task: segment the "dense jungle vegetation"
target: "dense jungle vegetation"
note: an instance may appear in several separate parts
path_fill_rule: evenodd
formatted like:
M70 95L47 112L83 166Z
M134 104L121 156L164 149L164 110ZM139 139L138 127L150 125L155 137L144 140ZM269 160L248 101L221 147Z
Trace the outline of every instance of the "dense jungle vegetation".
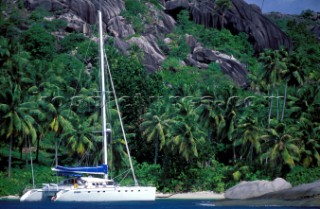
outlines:
M112 37L107 40L106 49L118 96L137 176L141 184L152 184L161 192L210 190L221 192L242 180L271 179L282 176L293 184L310 182L320 178L320 84L320 43L309 31L306 23L283 19L274 21L292 38L293 48L289 51L285 49L273 50L268 49L256 56L245 34L233 35L226 29L219 30L205 28L190 21L183 11L179 16L176 29L167 36L173 41L168 45L158 41L167 57L159 71L153 74L147 74L139 60L143 55L138 48L133 48L129 55L124 56L112 47ZM98 165L102 162L100 129L99 74L98 45L89 38L79 33L70 33L63 37L59 35L65 30L66 22L45 19L49 14L41 8L29 13L24 8L22 3L11 5L1 3L0 23L0 163L0 195L20 194L26 186L32 187L32 172L34 172L36 185L46 182L55 182L59 179L50 171L50 167L55 165L55 153L58 153L58 163L62 165ZM201 70L180 64L190 50L185 42L185 34L192 35L205 46L232 55L247 65L250 73L248 80L250 86L246 89L238 88L228 76L221 74L219 64L211 64L207 70ZM113 139L109 145L110 163L110 172L114 177L128 169L128 165L123 140L118 127L119 122L112 119ZM134 11L144 12L144 7L126 0L127 11L125 15L142 32L144 27L138 24ZM110 114L115 114L114 99L110 97ZM123 183L131 183L129 178ZM91 29L96 31L94 24Z

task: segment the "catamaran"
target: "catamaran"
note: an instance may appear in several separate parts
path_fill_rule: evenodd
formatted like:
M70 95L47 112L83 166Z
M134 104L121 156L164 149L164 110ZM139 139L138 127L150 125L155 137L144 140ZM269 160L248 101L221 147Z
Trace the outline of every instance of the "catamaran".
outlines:
M115 183L113 179L109 179L108 175L107 156L107 140L111 133L111 129L107 129L106 116L106 108L104 68L105 64L104 51L104 46L102 24L102 16L101 11L98 11L100 44L100 59L101 81L101 95L102 105L101 109L102 115L102 128L104 147L103 145L104 159L103 158L104 164L94 167L71 167L57 166L51 169L57 173L57 175L67 176L72 177L65 180L59 184L43 184L43 187L38 189L32 189L26 192L20 199L20 201L42 201L46 200L61 201L101 202L106 201L150 201L155 200L156 188L152 186L140 186L137 181L131 159L127 141L124 132L121 116L119 115L120 122L126 145L131 171L135 184L132 186L121 186ZM110 82L114 95L117 108L119 114L119 106L118 106L111 75L108 63L107 64ZM90 175L102 175L102 177L93 177Z

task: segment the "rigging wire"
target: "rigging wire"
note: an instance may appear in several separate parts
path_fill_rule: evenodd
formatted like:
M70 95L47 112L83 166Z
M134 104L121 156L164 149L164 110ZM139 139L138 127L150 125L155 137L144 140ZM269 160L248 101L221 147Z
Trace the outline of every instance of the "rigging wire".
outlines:
M27 141L29 152L30 157L30 161L32 176L32 180L33 190L35 187L35 178L34 173L33 162L32 153L31 153L32 151L30 145L31 145L30 140L29 136L28 138L27 136Z
M84 72L84 70L81 70L79 73L78 81L79 81L76 86L75 89L73 96L73 97L70 98L74 98L76 93L79 86L80 81L82 80L82 76ZM92 41L91 37L89 40L90 40L88 44L88 46L86 50L85 55L83 59L83 69L85 68L84 63L84 61L85 63L88 55L88 54ZM68 114L69 116L71 112L71 108L73 104L73 99L71 99L70 107L69 108L69 112ZM93 26L93 32L96 28L96 25Z
M124 127L120 113L120 110L119 105L117 101L117 96L115 90L114 83L113 85L113 80L109 65L107 56L106 55L105 50L104 52L104 56L106 61L107 71L108 76L110 80L110 83L114 97L117 110L119 119L122 132L125 142L127 152L129 160L130 166L132 173L133 178L136 186L138 186L139 185L136 177L135 174L129 149L128 144L126 137L125 130L124 132Z

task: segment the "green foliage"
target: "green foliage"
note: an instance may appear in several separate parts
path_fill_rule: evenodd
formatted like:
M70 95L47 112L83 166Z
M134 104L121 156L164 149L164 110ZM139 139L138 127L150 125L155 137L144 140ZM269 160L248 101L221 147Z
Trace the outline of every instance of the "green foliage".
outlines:
M122 105L121 111L123 111L123 115L128 121L128 123L134 122L134 126L138 125L137 121L144 112L145 108L150 104L150 97L159 95L161 92L161 78L156 75L150 75L145 71L143 66L135 56L126 56L122 55L117 51L112 48L108 48L107 50L110 67L112 74L118 97L124 97L126 98Z
M230 0L216 0L215 2L218 7L223 9L227 9L231 8L232 4L232 1Z
M302 22L297 22L293 20L294 21L290 21L287 23L289 32L294 44L294 49L305 46L314 44L318 44L317 40L314 34L311 33L308 29L306 24Z
M44 17L49 16L50 14L47 10L42 7L38 7L33 11L31 13L29 19L33 21L38 22L42 21Z
M45 21L42 23L44 28L50 32L53 32L63 30L67 27L67 21L58 19L56 19L49 21Z
M250 58L253 54L253 48L251 44L247 40L247 34L241 33L238 35L233 35L229 30L225 29L219 30L211 28L206 28L202 25L198 25L189 20L189 15L187 11L183 11L178 14L178 21L179 23L177 32L180 34L187 34L192 35L200 42L205 44L205 47L220 51L227 54L232 55L244 62L249 62Z
M299 166L291 170L286 176L286 180L290 182L293 186L299 185L300 184L311 183L320 179L320 169L319 167L307 168Z
M71 33L63 38L59 43L61 47L60 51L63 52L70 52L71 50L75 50L77 45L82 42L86 40L85 36L83 34L75 33Z
M0 196L17 195L22 195L22 194L25 189L29 189L32 188L32 176L31 169L29 168L22 169L18 168L14 168L12 171L12 177L8 179L6 172L0 172ZM34 168L35 182L35 186L37 187L41 187L43 182L52 183L57 183L57 181L61 181L57 177L53 176L50 168L46 166L35 166Z
M55 51L55 38L49 33L40 25L36 24L37 25L34 25L25 32L24 31L23 40L23 44L26 50L30 52L32 56L33 56L40 59L45 58L50 58L54 55Z
M126 10L120 14L123 16L130 22L135 30L136 33L141 33L144 31L144 27L143 22L145 18L145 16L147 12L147 8L143 1L141 0L125 0L125 4Z
M314 11L310 10L312 9L306 9L308 10L304 10L301 12L301 16L304 18L311 18L313 15Z
M149 164L145 162L144 163L136 164L135 167L135 172L140 184L143 185L152 185L158 187L160 178L161 168L159 164Z
M177 28L166 36L171 40L169 44L161 44L167 58L163 61L161 71L149 75L141 64L142 52L136 45L132 47L129 55L123 55L114 49L111 38L107 46L107 53L120 104L121 113L126 125L131 153L137 159L135 163L137 178L144 184L153 184L161 192L211 190L221 192L242 180L269 179L285 175L293 185L314 181L319 178L320 153L319 126L319 111L320 49L318 40L308 30L310 22L281 20L279 24L293 40L293 51L278 50L266 51L258 58L253 55L253 47L249 44L247 35L241 33L236 35L225 29L218 30L206 28L191 21L188 11L182 11L178 16ZM51 34L64 28L66 23L58 20L50 21L44 19L49 13L44 9L37 9L28 16L19 0L18 5L1 3L4 13L0 13L0 89L0 124L1 164L6 165L8 158L12 159L12 178L6 178L8 169L0 172L0 196L21 193L25 186L31 187L31 169L23 169L26 156L21 152L27 137L38 151L35 166L36 184L44 182L56 182L48 168L52 163L55 142L59 142L59 162L70 165L85 157L86 164L101 163L101 137L91 135L96 130L100 130L99 105L98 71L97 44L80 34L71 34L60 40ZM250 72L250 89L242 89L235 86L231 79L221 73L219 64L211 62L206 70L187 66L183 62L190 52L185 40L186 34L192 35L206 48L218 50L235 57L247 65ZM150 23L153 10L149 11L150 3L160 6L157 0L125 0L126 10L122 13L138 33L144 33L144 23ZM112 172L116 169L124 172L127 165L122 138L118 136L118 121L111 121L114 128L113 150L108 154L118 153L109 164ZM214 15L222 19L231 1L219 0ZM279 112L281 104L285 118L275 117L274 111ZM111 97L111 114L115 114L113 102ZM308 10L303 16L309 18L311 14ZM279 92L271 94L270 86ZM14 141L10 150L10 139ZM132 179L121 183L132 183ZM268 126L268 113L271 113ZM88 63L94 65L90 69Z
M183 59L190 53L190 49L186 42L186 40L185 35L183 35L169 34L168 37L169 39L170 37L171 41L168 45L169 49L169 56L179 58L179 59Z
M228 172L229 172L227 167L217 162L213 162L213 165L209 167L205 167L200 169L190 169L190 174L187 176L193 176L193 180L187 181L191 187L190 190L193 191L213 191L219 193L224 192L227 188L227 182L230 180L227 178Z

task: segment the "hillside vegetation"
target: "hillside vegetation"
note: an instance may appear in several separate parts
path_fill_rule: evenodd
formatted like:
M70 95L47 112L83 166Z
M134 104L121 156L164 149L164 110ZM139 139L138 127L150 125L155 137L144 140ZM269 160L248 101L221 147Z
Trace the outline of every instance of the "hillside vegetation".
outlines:
M276 22L291 38L294 45L292 49L266 50L256 56L245 34L234 35L226 29L219 30L198 25L189 20L187 13L181 12L178 16L177 25L173 32L166 35L172 41L167 45L159 40L159 44L166 56L160 70L151 74L146 72L140 60L142 55L139 50L131 50L130 55L124 55L112 47L113 38L109 38L105 47L118 96L137 176L141 184L152 184L161 192L210 190L221 192L240 181L284 177L294 184L310 182L320 178L320 84L320 44L304 23L286 19ZM58 35L66 28L66 23L58 20L51 21L45 18L50 15L41 8L29 13L25 9L21 0L15 6L1 2L0 27L0 148L0 179L0 195L21 194L25 187L32 187L31 163L33 165L36 185L47 182L55 182L59 180L48 168L55 165L55 154L57 150L59 165L97 165L102 163L102 149L100 117L98 44L91 38L79 33L71 33L65 36ZM181 61L191 51L185 41L185 34L191 35L208 48L234 55L238 60L248 66L249 75L248 80L249 86L245 89L236 86L230 78L221 73L219 63L211 63L207 70L186 66ZM109 163L111 175L117 176L127 170L128 166L123 139L115 117L112 121L113 138L109 146L109 154L114 154ZM125 15L138 32L144 29L129 8ZM110 98L110 116L115 112L114 98ZM130 178L120 183L133 183ZM148 1L159 7L158 2ZM96 31L96 26L92 25L92 30Z

